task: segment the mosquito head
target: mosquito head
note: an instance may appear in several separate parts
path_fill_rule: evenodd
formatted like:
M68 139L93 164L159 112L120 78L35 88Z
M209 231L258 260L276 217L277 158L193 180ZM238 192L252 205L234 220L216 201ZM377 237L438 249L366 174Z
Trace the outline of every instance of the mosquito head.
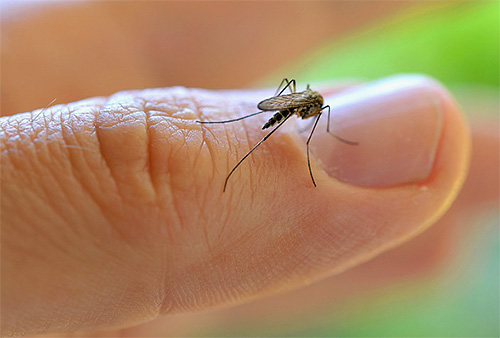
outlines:
M309 89L309 96L311 100L315 102L315 105L322 106L324 102L323 96L319 93L320 92L314 91Z
M317 99L320 104L320 106L323 106L324 101L322 95L321 95L318 93Z

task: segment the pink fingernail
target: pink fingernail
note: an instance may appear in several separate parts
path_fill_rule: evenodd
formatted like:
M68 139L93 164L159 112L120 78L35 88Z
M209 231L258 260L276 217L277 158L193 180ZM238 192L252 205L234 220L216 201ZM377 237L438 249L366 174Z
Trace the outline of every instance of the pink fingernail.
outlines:
M409 75L388 78L341 94L325 98L325 103L331 106L331 122L330 131L347 140L359 142L359 145L349 145L339 142L326 132L313 137L313 151L320 160L326 172L341 181L359 186L382 187L418 182L427 178L431 172L442 128L442 113L440 109L439 97L434 82L421 76Z

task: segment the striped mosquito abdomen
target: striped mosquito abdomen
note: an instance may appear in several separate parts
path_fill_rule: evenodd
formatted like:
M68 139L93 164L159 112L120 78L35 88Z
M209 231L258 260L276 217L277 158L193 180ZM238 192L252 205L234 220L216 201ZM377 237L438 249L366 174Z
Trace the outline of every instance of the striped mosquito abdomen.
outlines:
M279 111L272 116L264 125L262 128L262 130L266 129L272 126L273 126L281 121L291 115L291 111L287 109L285 110L283 110Z
M223 192L226 191L226 187L231 176L235 171L250 155L255 150L275 132L294 114L303 119L315 117L315 120L308 138L306 142L307 156L307 161L309 172L313 185L316 186L311 166L309 144L324 109L328 109L327 132L340 141L352 145L356 145L359 143L346 140L334 134L329 131L330 109L329 105L323 106L323 97L318 92L311 90L308 84L304 91L300 92L296 92L296 83L295 79L289 80L285 77L280 84L274 96L263 100L257 104L257 108L261 111L244 116L222 121L195 121L198 123L203 124L226 123L239 121L249 117L268 112L276 112L262 127L263 130L276 125L278 125L269 132L243 156L231 170L226 177L223 188ZM282 94L289 88L290 94Z

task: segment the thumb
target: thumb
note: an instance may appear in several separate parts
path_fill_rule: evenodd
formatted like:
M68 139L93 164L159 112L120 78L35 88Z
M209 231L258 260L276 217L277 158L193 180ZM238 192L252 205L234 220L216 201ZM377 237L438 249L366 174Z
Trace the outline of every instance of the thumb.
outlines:
M337 135L360 144L351 145L340 142L326 132L327 116L322 119L311 140L311 164L317 186L313 185L308 171L306 145L310 131L300 134L292 127L279 129L247 158L230 177L226 193L221 193L224 181L231 170L266 133L260 128L269 117L257 116L232 123L200 125L203 141L199 155L210 157L210 166L201 171L205 187L200 209L203 216L196 221L205 252L189 263L190 269L184 278L177 279L173 290L187 289L190 297L182 299L195 306L219 305L298 286L315 279L343 271L409 239L433 224L444 213L458 193L467 172L470 145L469 136L462 116L449 94L436 81L420 76L413 75L392 77L374 83L325 96L325 104L331 105L331 129ZM221 120L221 113L201 110L203 121Z
M305 284L326 275L339 272L405 240L431 225L453 200L464 178L470 144L463 120L447 92L431 80L415 77L398 77L324 98L332 106L332 132L360 144L356 146L343 144L325 132L326 117L317 128L311 143L311 167L318 187L313 186L308 170L305 143L308 135L298 133L289 122L261 145L231 176L226 193L221 192L229 170L266 134L260 129L267 119L261 115L228 124L200 125L195 120L217 120L255 113L255 103L269 95L265 92L209 91L175 88L119 93L109 98L97 98L30 114L20 114L0 119L2 154L2 279L2 331L8 335L70 331L127 326L153 318L159 314L210 308L239 302Z

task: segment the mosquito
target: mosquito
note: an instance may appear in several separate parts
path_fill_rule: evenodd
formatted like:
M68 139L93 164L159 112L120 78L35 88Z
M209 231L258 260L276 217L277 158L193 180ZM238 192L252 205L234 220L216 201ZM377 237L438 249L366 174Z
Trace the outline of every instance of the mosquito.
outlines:
M347 140L330 132L330 105L323 106L324 102L322 95L317 92L312 90L308 84L305 90L301 92L296 92L296 83L295 79L289 80L285 77L281 82L274 96L264 100L258 103L257 107L260 111L245 116L233 119L220 121L195 121L201 124L219 124L239 121L254 116L267 112L277 112L263 125L262 130L272 127L277 125L254 146L233 168L226 177L223 189L224 193L229 179L234 172L253 151L265 141L293 115L305 119L315 116L313 127L306 143L308 168L313 185L317 187L313 174L310 161L310 157L309 144L322 114L325 109L328 109L327 132L340 141L349 145L357 145L360 143ZM289 88L290 94L282 94Z
M34 121L46 110L58 99L56 98L53 99L53 100L42 109L40 111L32 120Z

